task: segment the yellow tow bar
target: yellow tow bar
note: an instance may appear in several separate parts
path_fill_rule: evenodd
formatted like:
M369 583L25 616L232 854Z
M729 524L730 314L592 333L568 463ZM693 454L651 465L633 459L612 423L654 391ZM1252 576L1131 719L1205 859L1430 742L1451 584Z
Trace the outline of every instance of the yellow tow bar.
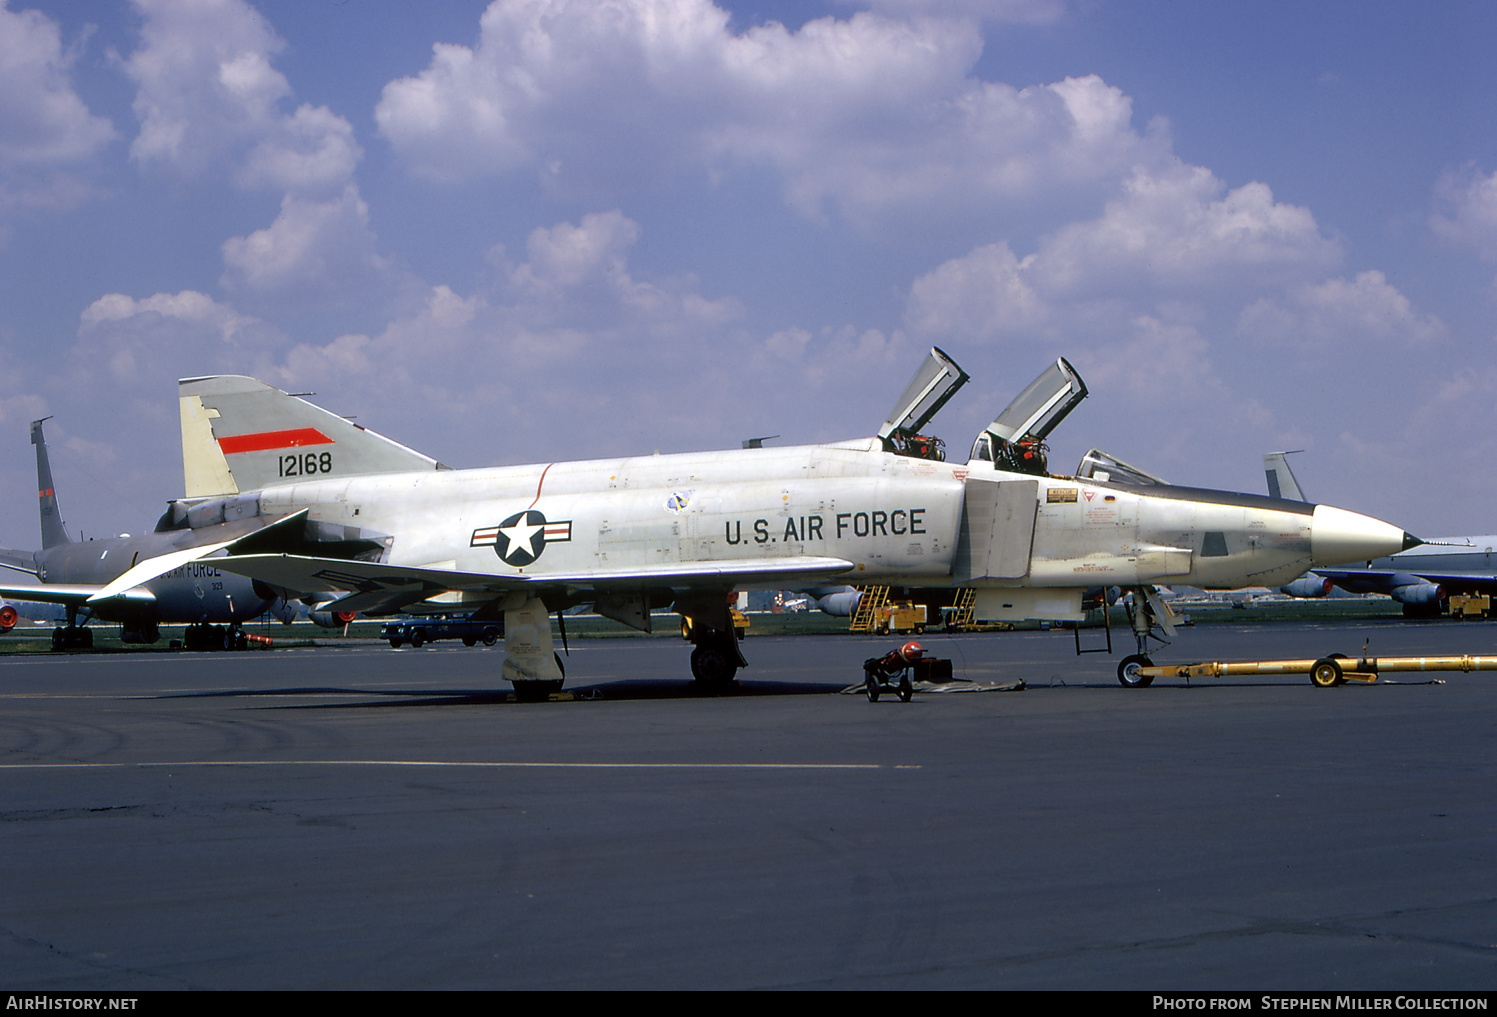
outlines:
M1236 662L1204 662L1181 665L1155 666L1147 656L1135 655L1125 658L1118 667L1119 682L1128 687L1145 687L1156 677L1197 678L1214 678L1234 676L1307 674L1315 686L1325 688L1341 685L1348 681L1375 682L1380 673L1497 670L1497 656L1369 657L1352 658L1337 653L1318 659Z

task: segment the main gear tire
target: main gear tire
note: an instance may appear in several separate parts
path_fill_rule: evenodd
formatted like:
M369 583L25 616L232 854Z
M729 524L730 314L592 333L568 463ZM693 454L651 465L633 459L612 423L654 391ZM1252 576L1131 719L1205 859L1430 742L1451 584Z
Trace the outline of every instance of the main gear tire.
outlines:
M714 641L704 641L696 646L691 653L691 668L694 678L705 687L716 690L725 688L733 682L737 669L737 664L722 647Z

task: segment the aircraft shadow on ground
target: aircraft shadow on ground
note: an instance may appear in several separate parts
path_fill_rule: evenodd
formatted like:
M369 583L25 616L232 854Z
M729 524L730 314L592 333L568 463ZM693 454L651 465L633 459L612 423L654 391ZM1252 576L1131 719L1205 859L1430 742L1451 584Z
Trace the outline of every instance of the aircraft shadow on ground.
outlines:
M512 691L500 689L400 689L378 690L349 687L321 686L265 689L235 689L173 694L154 698L169 699L192 698L262 698L320 696L361 697L360 701L269 705L269 709L321 709L439 707L483 705L536 705L519 702ZM775 681L735 682L723 690L707 690L690 681L626 680L568 687L548 702L606 702L744 698L836 694L842 687L825 683Z

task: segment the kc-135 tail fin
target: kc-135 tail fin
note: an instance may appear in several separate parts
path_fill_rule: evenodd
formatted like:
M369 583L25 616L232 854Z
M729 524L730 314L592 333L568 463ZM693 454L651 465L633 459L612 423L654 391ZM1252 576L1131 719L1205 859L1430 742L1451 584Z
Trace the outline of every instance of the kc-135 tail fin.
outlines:
M1263 459L1269 494L1272 497L1296 501L1309 501L1304 496L1298 483L1288 464L1287 458L1292 452L1265 453Z
M437 461L308 402L250 377L229 375L181 379L179 385L185 494L188 499L235 494L312 480L446 469Z
M42 547L46 549L71 542L61 518L54 487L47 449L42 426L49 417L31 422L31 441L36 447L36 454Z

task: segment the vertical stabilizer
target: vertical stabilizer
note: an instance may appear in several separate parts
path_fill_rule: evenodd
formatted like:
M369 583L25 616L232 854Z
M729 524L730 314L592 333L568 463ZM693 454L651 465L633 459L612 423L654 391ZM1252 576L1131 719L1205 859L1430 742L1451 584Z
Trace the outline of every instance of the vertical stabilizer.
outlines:
M214 376L179 380L179 391L185 491L186 498L217 497L312 480L443 469L435 460L299 398L254 379L241 376Z
M1263 454L1263 458L1269 495L1275 498L1304 502L1308 500L1303 494L1287 462L1287 456L1301 450Z
M42 426L47 418L31 422L31 441L36 447L36 454L42 547L46 549L71 542L66 532L59 510Z

